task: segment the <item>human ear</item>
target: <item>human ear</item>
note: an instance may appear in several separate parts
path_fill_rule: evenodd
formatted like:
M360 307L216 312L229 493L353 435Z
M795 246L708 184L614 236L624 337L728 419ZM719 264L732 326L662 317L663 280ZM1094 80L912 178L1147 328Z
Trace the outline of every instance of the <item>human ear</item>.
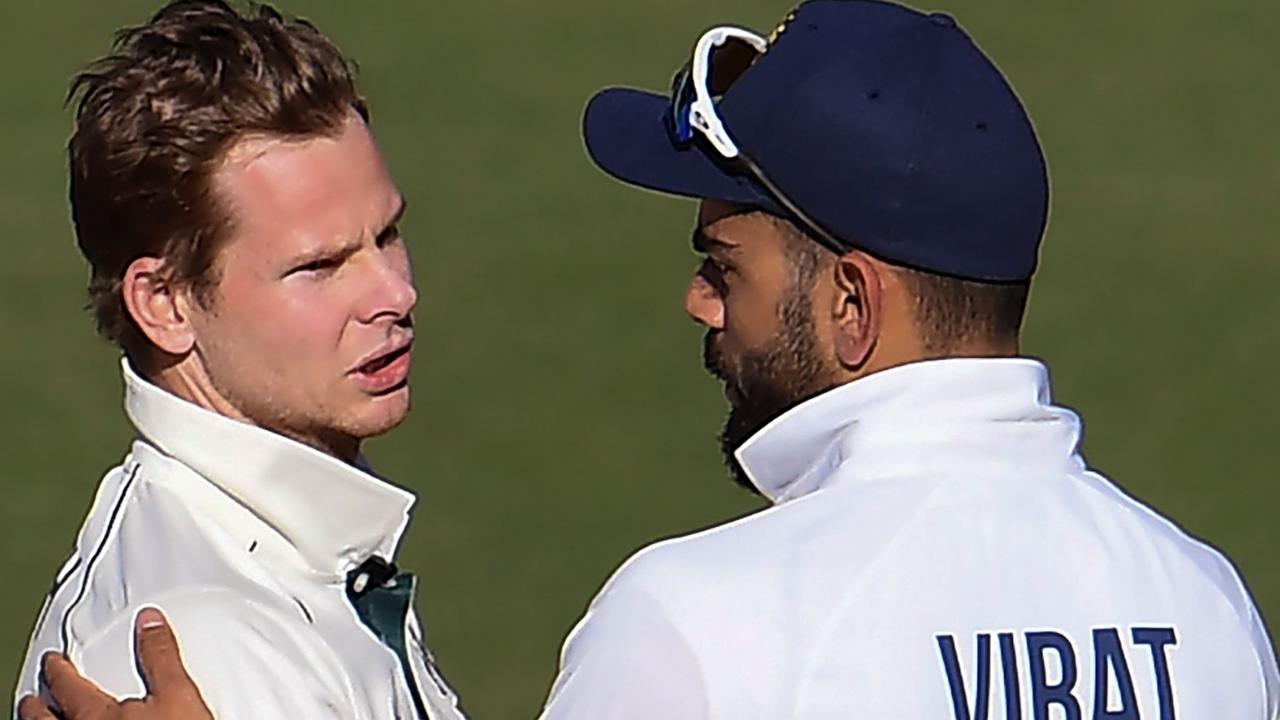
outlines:
M881 272L873 260L864 254L854 251L836 259L833 270L836 290L832 309L834 350L838 361L846 370L857 371L866 365L878 341L882 324L881 302L883 295Z
M126 270L122 285L122 293L126 308L135 323L157 349L171 355L185 355L195 346L195 332L190 320L188 299L185 292L170 280L163 260L155 257L142 257L133 261Z

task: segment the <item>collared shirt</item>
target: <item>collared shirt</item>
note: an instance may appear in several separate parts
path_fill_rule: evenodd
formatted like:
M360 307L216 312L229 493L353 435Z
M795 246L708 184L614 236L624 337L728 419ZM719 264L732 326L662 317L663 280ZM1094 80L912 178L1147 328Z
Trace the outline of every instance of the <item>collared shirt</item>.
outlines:
M560 671L543 716L548 720L698 720L810 720L862 718L985 720L1176 718L1277 719L1277 662L1258 613L1236 571L1224 557L1088 469L1078 452L1082 426L1074 412L1052 404L1045 367L1029 359L951 359L904 365L839 387L791 409L744 444L736 456L773 507L727 525L651 546L628 560L605 585L564 645Z
M419 623L411 608L394 634L409 647L399 655L365 626L348 597L347 573L374 555L391 560L408 522L413 496L366 471L272 432L201 409L141 379L125 363L126 411L139 435L122 465L106 474L68 562L60 572L36 626L17 689L18 696L39 690L39 659L46 650L64 651L88 677L116 696L140 695L144 689L132 663L132 623L138 609L149 604L164 610L173 625L190 672L216 717L225 720L272 717L367 719L416 718L423 712L432 720L462 719L455 696L436 671Z

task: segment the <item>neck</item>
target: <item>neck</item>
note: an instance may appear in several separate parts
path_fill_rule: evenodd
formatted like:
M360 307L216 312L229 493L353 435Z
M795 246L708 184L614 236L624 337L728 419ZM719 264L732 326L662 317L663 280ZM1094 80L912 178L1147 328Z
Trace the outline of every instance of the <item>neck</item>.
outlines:
M265 422L250 416L219 390L201 363L196 360L194 353L184 358L167 359L150 366L141 374L151 383L175 396L211 412L282 435L348 463L355 463L360 453L360 439L335 430L317 429L305 432L291 427L284 423Z
M910 342L888 343L879 344L866 364L850 374L849 381L870 375L882 371L916 362L954 358L991 358L1014 357L1020 355L1020 344L1017 337L1007 340L972 340L955 343L942 347L932 347L919 338L912 338Z
M1014 337L1006 340L991 340L987 339L962 341L957 343L952 343L940 348L934 348L932 352L923 353L919 359L969 358L1012 357L1020 354L1020 344L1018 338Z
M208 374L193 353L182 359L173 358L156 363L146 369L143 374L148 381L176 396L206 410L249 424L256 424L221 392L217 388Z

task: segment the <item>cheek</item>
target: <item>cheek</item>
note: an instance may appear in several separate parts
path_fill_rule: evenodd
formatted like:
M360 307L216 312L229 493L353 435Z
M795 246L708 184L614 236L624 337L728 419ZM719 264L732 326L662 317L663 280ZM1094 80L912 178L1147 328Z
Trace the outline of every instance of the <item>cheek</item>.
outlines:
M731 344L744 349L756 348L763 345L781 329L780 300L762 292L752 285L744 282L731 290L724 300L725 322L725 336L731 339Z
M285 293L277 304L264 313L268 332L278 334L279 338L314 346L337 346L350 317L349 308L334 294L318 291L302 293Z
M832 347L837 329L837 321L842 308L840 304L841 294L833 283L824 279L819 279L815 284L807 309L813 326L814 337L819 349Z
M224 301L217 309L217 325L213 330L219 334L244 363L253 358L253 363L264 368L272 367L299 370L318 361L333 362L349 316L344 305L331 293L319 292L320 286L306 287L301 283L281 283L274 287L242 287L223 295Z

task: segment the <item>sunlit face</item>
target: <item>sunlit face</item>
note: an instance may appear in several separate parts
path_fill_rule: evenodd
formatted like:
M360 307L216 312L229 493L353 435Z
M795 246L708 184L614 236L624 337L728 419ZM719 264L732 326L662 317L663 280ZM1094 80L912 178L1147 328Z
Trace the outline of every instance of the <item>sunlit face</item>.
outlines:
M834 371L827 368L814 318L813 270L801 271L787 251L788 240L776 222L764 214L721 202L705 201L700 206L698 224L694 234L694 249L704 257L686 293L685 306L690 316L708 329L703 343L706 368L723 382L731 409L719 439L730 469L738 483L752 487L731 453L747 439L788 408L834 384Z
M686 294L685 307L691 318L707 327L706 342L709 353L719 358L718 369L725 371L726 393L730 401L737 401L741 389L735 381L736 370L744 355L764 349L783 327L779 309L793 277L784 248L785 242L776 226L763 214L743 207L715 201L704 201L700 206L692 243L701 260Z
M295 141L256 137L239 143L215 178L215 185L233 220L231 235L219 258L219 280L210 303L194 310L195 354L216 394L247 420L340 455L354 454L360 440L390 430L404 419L410 406L409 374L414 333L411 313L417 300L408 253L397 226L406 208L366 124L353 113L336 136Z

